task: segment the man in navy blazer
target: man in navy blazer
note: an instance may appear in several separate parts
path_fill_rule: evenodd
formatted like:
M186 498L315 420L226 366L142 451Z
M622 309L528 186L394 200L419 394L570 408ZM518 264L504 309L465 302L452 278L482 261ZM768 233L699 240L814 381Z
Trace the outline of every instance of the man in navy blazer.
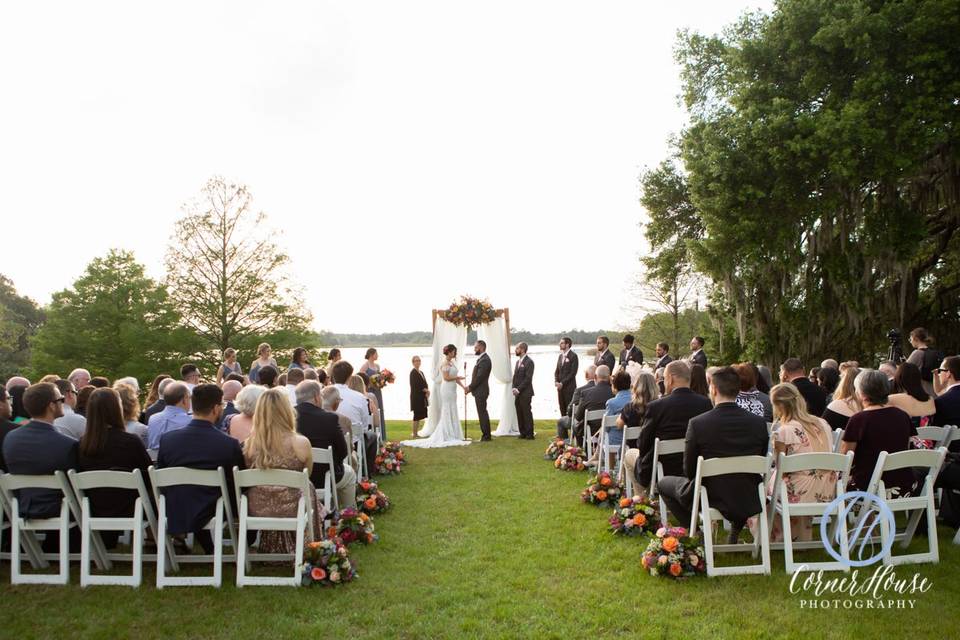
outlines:
M960 427L960 356L945 357L940 366L934 373L934 383L935 391L939 394L935 399L936 412L931 421L933 425L942 426L952 425ZM960 451L960 441L954 441L950 447L951 451Z
M215 425L222 412L222 390L214 384L198 384L192 392L193 419L186 427L162 434L157 461L157 468L186 467L211 471L223 466L226 476L230 501L235 514L236 508L232 470L235 465L241 469L246 468L240 444L236 439L218 430ZM213 547L210 532L202 529L214 515L216 502L221 496L220 488L184 485L166 488L162 490L166 500L167 531L172 534L194 532L206 553L212 553Z

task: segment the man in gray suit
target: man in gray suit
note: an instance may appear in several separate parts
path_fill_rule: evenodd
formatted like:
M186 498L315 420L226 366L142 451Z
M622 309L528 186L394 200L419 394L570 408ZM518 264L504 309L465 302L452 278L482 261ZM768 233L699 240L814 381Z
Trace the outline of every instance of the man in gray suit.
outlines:
M616 363L616 359L614 355L609 349L610 339L606 336L598 336L596 343L597 353L595 357L594 365L598 367L602 365L607 367L609 373L614 370Z
M487 400L489 396L489 386L488 381L492 367L491 359L486 353L486 342L478 339L474 347L475 353L478 357L474 367L472 381L465 392L474 394L482 436L481 442L492 441L489 416L487 409Z

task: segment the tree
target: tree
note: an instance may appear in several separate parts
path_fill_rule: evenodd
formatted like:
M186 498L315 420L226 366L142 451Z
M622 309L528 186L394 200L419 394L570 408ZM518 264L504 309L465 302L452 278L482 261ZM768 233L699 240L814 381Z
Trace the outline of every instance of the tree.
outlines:
M297 346L314 347L309 329L312 317L309 311L293 302L298 297L285 272L290 258L273 242L277 234L265 228L266 214L254 211L252 196L246 186L228 182L220 177L212 177L205 185L198 198L184 206L185 216L177 222L166 256L167 282L183 321L203 340L199 358L211 364L218 362L222 351L230 346L245 352L252 360L257 342L267 340L278 353Z
M0 274L0 380L5 380L24 371L28 364L30 356L30 340L42 323L44 317L42 312L34 301L17 293L12 281Z
M145 275L144 267L136 262L132 253L112 249L106 257L94 259L70 288L55 293L46 312L46 321L33 339L31 369L34 376L55 373L65 377L73 368L83 367L112 379L130 374L145 383L161 371L174 372L179 368L181 357L192 350L192 335L180 327L179 316L171 304L165 288Z

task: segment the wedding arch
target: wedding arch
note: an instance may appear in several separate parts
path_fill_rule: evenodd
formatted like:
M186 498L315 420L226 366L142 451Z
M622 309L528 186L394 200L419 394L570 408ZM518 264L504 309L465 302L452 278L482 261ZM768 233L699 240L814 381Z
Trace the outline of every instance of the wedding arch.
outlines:
M491 397L497 392L497 382L502 386L502 399L499 417L490 416L494 419L499 418L499 423L492 436L519 436L517 416L511 385L512 379L509 308L495 309L488 303L467 297L463 297L446 309L432 309L433 341L432 345L431 398L439 398L439 366L443 359L442 350L445 345L452 344L462 349L466 342L469 328L476 328L479 339L486 341L488 354L491 360ZM428 407L428 417L426 428L421 430L421 435L428 435L433 432L439 420L439 403L431 402ZM461 358L463 375L467 375L465 359Z

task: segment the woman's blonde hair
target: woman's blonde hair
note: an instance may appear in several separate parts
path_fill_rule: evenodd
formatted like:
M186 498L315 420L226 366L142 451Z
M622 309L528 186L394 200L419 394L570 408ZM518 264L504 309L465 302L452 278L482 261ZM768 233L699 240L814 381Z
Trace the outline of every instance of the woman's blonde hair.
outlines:
M265 350L272 350L270 345L267 343L260 343L257 348L257 352L258 356L262 356Z
M118 392L120 398L124 420L128 422L137 420L140 412L140 405L138 395L136 391L131 385L123 383L116 383L113 388Z
M296 433L295 417L286 389L275 388L265 391L258 400L253 416L253 428L250 436L243 445L253 468L267 469L280 467L285 457L290 455L290 450L285 444L289 436Z
M223 355L224 359L228 359L236 355L236 351L233 347L228 347L228 348L224 350Z
M362 378L358 375L354 374L348 380L346 386L350 389L355 391L365 396L367 392L366 386Z
M853 367L847 367L841 374L840 381L833 395L833 400L841 400L851 404L856 411L862 410L861 404L855 393L855 387L854 383L857 376L860 372L860 369Z
M637 377L632 387L632 403L637 414L644 415L647 407L651 402L659 397L659 388L654 375L647 371L641 371Z
M799 422L809 438L819 443L821 451L830 451L830 442L820 420L808 413L806 403L796 386L790 383L782 383L773 387L769 393L775 419L782 423L793 421Z

